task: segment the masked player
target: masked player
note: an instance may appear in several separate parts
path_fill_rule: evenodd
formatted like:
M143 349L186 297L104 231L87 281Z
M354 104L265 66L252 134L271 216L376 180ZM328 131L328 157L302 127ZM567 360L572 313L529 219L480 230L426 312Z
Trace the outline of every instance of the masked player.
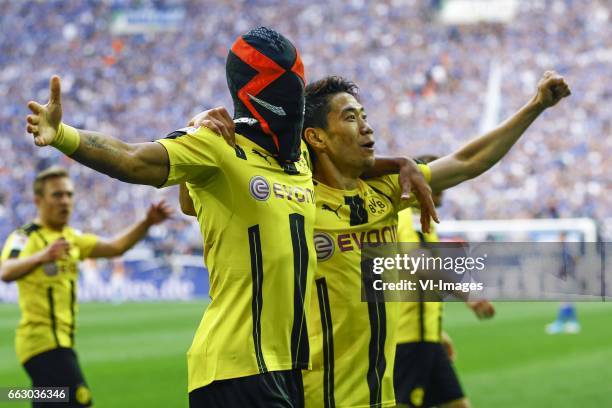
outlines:
M74 187L65 169L52 167L41 172L36 176L33 186L37 215L34 221L16 230L8 237L1 255L0 272L3 282L17 281L21 318L16 334L16 348L17 356L31 379L33 387L69 387L69 403L61 405L68 407L83 407L91 405L92 399L74 350L77 308L77 294L78 262L83 259L120 256L142 239L150 227L167 219L172 212L164 202L150 206L145 217L113 240L103 240L93 234L83 234L69 226L69 219L72 212ZM48 404L35 402L33 406L48 406Z
M302 401L301 370L309 366L309 348L306 320L315 261L312 240L315 207L311 173L300 150L300 133L303 121L304 70L299 54L289 40L273 30L259 27L239 37L232 46L227 58L226 71L228 86L233 99L238 133L235 149L229 146L220 138L207 136L211 131L205 128L179 130L156 142L128 144L107 135L73 128L61 123L60 85L58 76L51 79L51 97L46 107L33 102L28 105L34 114L28 117L28 128L38 146L51 144L81 163L123 181L162 187L186 182L193 193L196 207L206 206L208 217L198 217L204 241L204 255L210 276L210 303L195 334L188 356L188 386L190 407L260 406L297 407Z

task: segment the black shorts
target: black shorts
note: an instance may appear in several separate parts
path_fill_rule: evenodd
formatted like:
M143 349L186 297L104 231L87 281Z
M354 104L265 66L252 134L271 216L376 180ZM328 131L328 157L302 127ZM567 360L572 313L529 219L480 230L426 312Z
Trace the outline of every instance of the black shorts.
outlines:
M63 403L35 402L31 405L36 408L49 408L53 407L72 408L90 407L92 404L92 396L80 368L77 356L73 349L69 348L56 348L34 356L24 363L24 367L32 381L32 387L69 387L69 403Z
M301 370L288 370L271 372L244 377L216 381L206 386L194 390L189 393L189 408L195 408L242 408L246 407L259 408L304 408L304 394Z
M442 344L430 342L415 342L397 345L394 369L394 387L397 402L412 407L431 407L463 398L464 394L452 364Z

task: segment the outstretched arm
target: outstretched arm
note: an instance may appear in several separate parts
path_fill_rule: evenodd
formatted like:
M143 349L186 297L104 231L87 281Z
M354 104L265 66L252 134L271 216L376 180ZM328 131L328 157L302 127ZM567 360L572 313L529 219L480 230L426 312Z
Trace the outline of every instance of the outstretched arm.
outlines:
M162 185L166 180L168 175L168 155L164 147L154 142L129 144L104 133L75 129L62 123L61 92L59 76L53 76L50 81L50 97L48 102L45 106L31 100L27 105L32 112L27 118L27 132L33 134L36 146L43 146L52 145L82 164L119 180L131 183L158 186Z
M38 252L22 258L11 258L4 260L0 266L0 276L3 282L10 282L21 278L32 272L38 267L44 264L52 262L62 258L68 254L70 246L65 239L60 238Z
M570 95L570 90L564 79L553 71L546 71L538 84L537 93L530 101L511 117L493 130L469 142L454 153L429 163L432 175L430 185L434 191L441 191L478 176L494 166L500 159L504 157L525 131L544 110L555 105L562 99Z
M146 215L142 220L135 223L129 227L122 233L113 239L108 241L99 241L94 247L89 255L89 258L109 258L121 255L131 248L139 241L143 238L151 226L158 224L169 218L172 212L171 208L163 201L156 204L152 204L149 208Z

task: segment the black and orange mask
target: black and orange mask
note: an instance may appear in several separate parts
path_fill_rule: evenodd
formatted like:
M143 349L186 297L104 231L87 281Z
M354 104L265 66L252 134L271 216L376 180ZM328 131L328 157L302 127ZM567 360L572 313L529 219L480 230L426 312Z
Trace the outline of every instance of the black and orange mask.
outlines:
M252 30L238 38L228 54L226 66L226 77L233 100L235 112L234 117L238 124L258 125L266 140L255 140L276 155L280 164L284 165L299 160L301 134L304 117L304 92L305 84L303 63L296 49L290 41L276 31L263 27Z

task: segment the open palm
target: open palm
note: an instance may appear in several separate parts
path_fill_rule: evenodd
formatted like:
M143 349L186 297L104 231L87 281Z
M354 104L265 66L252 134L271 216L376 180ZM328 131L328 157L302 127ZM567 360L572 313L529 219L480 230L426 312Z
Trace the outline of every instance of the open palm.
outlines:
M60 80L59 76L53 76L50 80L50 96L47 105L42 105L31 100L28 104L28 108L33 112L27 118L27 132L34 136L34 141L37 146L46 146L52 143L57 133L62 117Z

